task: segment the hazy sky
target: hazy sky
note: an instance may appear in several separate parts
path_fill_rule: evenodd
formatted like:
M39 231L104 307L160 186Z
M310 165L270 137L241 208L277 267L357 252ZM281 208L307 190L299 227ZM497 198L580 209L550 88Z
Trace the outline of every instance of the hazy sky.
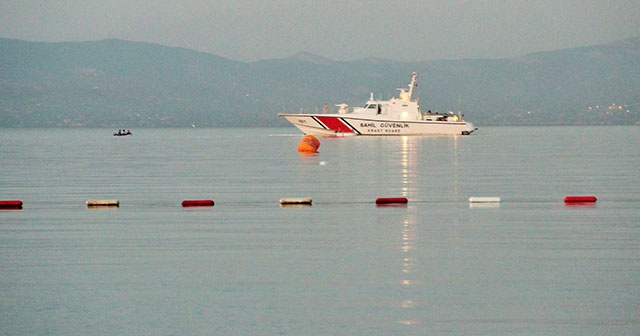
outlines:
M597 44L640 35L640 2L636 0L541 0L481 1L430 0L414 1L373 0L319 0L311 1L277 0L181 0L0 0L0 37L15 38L33 41L80 41L110 38L150 42L199 50L236 60L245 61L288 57L303 50L336 60L350 60L374 57L403 61L472 58L498 58L518 56L531 52Z

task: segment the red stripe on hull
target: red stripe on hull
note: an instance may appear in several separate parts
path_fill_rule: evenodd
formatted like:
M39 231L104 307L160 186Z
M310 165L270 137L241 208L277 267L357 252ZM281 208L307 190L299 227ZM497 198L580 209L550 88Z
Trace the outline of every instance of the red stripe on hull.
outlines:
M344 133L353 133L353 130L340 119L336 117L317 116L316 118L321 122L327 127L332 130Z

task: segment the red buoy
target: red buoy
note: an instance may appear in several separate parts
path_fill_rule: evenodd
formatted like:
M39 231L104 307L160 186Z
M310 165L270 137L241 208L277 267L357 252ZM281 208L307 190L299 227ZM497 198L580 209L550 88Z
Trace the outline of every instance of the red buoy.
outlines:
M377 198L376 200L376 204L389 204L404 203L408 203L408 199L403 197L399 198Z
M597 198L594 196L567 196L563 199L565 203L592 203L597 201Z
M185 200L182 202L182 206L184 207L188 207L207 206L214 206L214 201L212 200Z
M22 206L23 204L21 200L0 200L0 209L22 209Z

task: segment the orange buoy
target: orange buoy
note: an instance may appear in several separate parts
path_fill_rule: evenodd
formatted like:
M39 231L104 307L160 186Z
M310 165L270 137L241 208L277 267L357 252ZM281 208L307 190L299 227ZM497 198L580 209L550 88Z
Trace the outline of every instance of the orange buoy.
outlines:
M311 135L305 135L302 139L298 147L298 152L303 153L318 153L318 148L320 147L320 143L318 139L315 137Z
M22 206L23 204L21 200L0 200L0 209L22 209Z
M567 196L563 199L565 203L592 203L597 201L597 198L594 196Z
M377 198L376 200L376 204L391 204L402 203L400 204L408 203L408 199L403 197L399 197L401 198Z
M187 207L206 206L214 206L214 201L212 200L184 200L182 203L182 207Z

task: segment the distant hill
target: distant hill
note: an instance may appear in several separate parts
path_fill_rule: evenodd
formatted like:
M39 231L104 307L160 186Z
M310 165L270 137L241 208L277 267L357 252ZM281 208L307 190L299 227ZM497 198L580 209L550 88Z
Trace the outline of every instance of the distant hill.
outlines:
M326 102L332 109L335 104L361 105L371 93L386 98L396 94L395 88L406 87L412 71L419 72L419 85L416 92L423 110L443 111L461 108L467 119L478 125L564 125L587 124L640 124L640 36L609 44L529 54L510 59L438 60L410 63L374 58L348 62L338 62L317 55L302 53L287 58L245 63L187 49L167 47L150 43L109 40L67 43L47 43L0 39L0 127L110 127L119 128L204 126L268 126L287 125L277 116L277 112L320 111Z

